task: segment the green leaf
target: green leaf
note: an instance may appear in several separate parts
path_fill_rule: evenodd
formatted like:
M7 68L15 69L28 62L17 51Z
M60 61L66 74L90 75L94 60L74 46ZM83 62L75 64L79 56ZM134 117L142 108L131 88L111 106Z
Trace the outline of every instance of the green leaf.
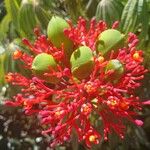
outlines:
M72 20L75 22L76 22L79 17L80 16L84 16L82 17L86 18L86 12L83 5L83 0L65 0L65 5L70 15Z
M3 19L0 24L0 41L2 41L7 35L8 30L9 32L9 27L11 20L11 18L9 14L7 14Z
M122 31L126 34L129 32L136 32L134 33L140 34L141 39L146 37L145 33L146 34L148 30L148 23L149 17L148 12L147 1L145 0L129 0L125 6L125 7L122 14L121 21L121 27Z
M146 68L150 69L150 60L149 62L150 58L150 43L149 41L147 48L146 46L144 53L145 51L144 55L145 53L144 57L145 59L144 60L144 64L146 67Z
M141 23L141 29L142 31L140 35L140 39L145 38L145 34L146 35L148 31L149 23L150 14L148 14L148 5L146 0L141 1L143 0L139 1L139 6L138 4L139 9L138 7L138 13L140 17L139 19ZM145 17L146 16L148 17Z
M23 0L21 4L21 6L19 10L18 18L19 24L19 29L23 36L31 37L32 34L33 36L33 31L34 29L37 25L37 21L35 11L34 4L28 0Z
M6 14L6 10L4 6L4 2L0 2L0 22L2 19Z
M120 20L121 15L123 8L123 7L122 3L118 0L104 0L100 1L97 7L96 14L96 19L99 20L103 20L107 23L110 28L114 22L118 20Z
M3 47L1 45L0 47L0 86L5 84L5 76L4 67L5 55L4 51L5 51Z
M136 0L132 1L134 0L129 0L125 6L125 7L122 14L121 21L121 27L123 32L128 33L128 32L133 30L134 28L134 22L136 22L137 18L136 10L137 2Z
M53 4L54 6L55 0L44 0L39 2L43 3L44 6L50 8L52 8Z
M5 0L5 5L7 12L10 16L14 25L15 25L16 29L18 28L18 17L19 5L19 1L17 0Z
M28 76L31 75L31 71L27 69L23 69L24 67L24 63L22 61L18 60L14 60L12 56L15 50L16 51L18 49L24 51L26 51L22 48L24 47L20 47L20 40L16 39L13 39L15 40L8 45L7 46L5 49L6 49L5 52L6 56L4 64L5 73L7 74L9 72L17 72L23 74L24 76Z
M96 6L97 8L98 2L97 0L89 0L87 4L86 5L86 9L85 7L86 11L86 15L87 13L88 18L92 18L95 14L96 12L96 8L95 10Z
M40 23L41 24L43 29L46 29L48 25L49 21L51 17L51 16L48 11L47 11L40 6L38 4L35 8L35 12L38 19Z

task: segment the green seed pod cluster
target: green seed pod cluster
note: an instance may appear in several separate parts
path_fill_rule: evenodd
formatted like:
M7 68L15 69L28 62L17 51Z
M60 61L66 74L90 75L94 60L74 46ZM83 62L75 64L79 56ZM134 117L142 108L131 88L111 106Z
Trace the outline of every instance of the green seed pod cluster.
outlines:
M44 53L40 53L42 54L38 54L34 59L32 63L32 69L34 74L41 79L45 80L47 82L52 83L56 83L60 80L58 78L54 76L50 76L50 77L43 75L46 73L50 73L52 68L55 72L57 69L57 64L55 60L52 55L51 55Z
M73 52L70 59L71 66L71 70L74 76L79 79L83 79L88 77L91 73L94 66L94 63L92 51L89 47L85 46L82 46L80 47Z
M111 52L109 51L114 50L116 52L118 49L123 47L124 45L124 35L120 32L117 30L113 29L109 29L104 31L99 35L97 42L96 47L97 45L97 51L101 53L102 53L102 55L106 56Z
M63 19L59 17L55 16L53 16L49 22L47 30L48 37L52 44L58 48L60 48L64 43L65 55L68 57L65 57L66 61L62 60L62 66L66 66L69 67L72 74L75 79L80 82L82 79L86 79L89 78L94 68L94 55L101 53L102 56L101 56L104 60L110 57L107 57L113 49L117 53L118 49L124 47L124 42L125 40L124 35L117 30L113 29L109 29L102 32L98 37L96 43L96 53L92 53L94 52L87 46L80 46L76 48L76 50L73 49L73 42L64 34L64 30L70 28L69 24ZM38 77L46 81L47 82L55 84L59 82L60 80L56 77L52 76L48 77L45 76L44 73L50 73L50 67L56 71L57 71L57 63L53 57L54 56L44 53L43 53L36 56L33 61L32 66L33 73ZM113 76L106 78L110 81L114 83L118 81L124 73L124 67L122 63L118 60L116 59L111 59L113 60L109 60L105 68L105 72L110 71L108 70L113 70Z

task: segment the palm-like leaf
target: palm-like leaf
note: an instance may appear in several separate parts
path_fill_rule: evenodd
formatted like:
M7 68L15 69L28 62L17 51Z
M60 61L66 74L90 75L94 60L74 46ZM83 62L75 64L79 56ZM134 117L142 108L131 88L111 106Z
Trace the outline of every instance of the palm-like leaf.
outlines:
M110 28L114 22L120 20L121 15L123 8L123 7L122 3L118 0L104 0L100 1L97 7L96 16L97 20L103 20L107 23Z
M7 12L7 14L9 14L14 25L15 25L16 29L18 28L18 20L17 16L18 18L19 4L19 0L5 0L4 3L5 1L5 5Z
M139 31L141 32L142 39L143 37L144 39L146 32L147 34L148 29L148 25L149 17L148 12L147 1L145 0L128 0L127 4L126 4L122 14L121 21L121 27L123 32L127 34L129 32L135 32L135 33Z

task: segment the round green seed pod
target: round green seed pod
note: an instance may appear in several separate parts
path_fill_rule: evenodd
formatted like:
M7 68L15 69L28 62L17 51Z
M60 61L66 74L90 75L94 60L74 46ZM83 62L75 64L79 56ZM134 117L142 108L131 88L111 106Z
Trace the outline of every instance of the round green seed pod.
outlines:
M70 59L70 56L73 50L72 51L73 46L73 42L64 34L64 29L68 29L70 27L68 23L66 22L67 21L57 16L53 16L49 22L47 30L48 37L53 44L58 48L60 48L62 46L62 42L64 44L65 54L67 57L68 58Z
M38 54L34 59L32 63L32 70L35 76L39 77L41 79L45 80L45 81L50 83L54 83L54 84L58 82L59 80L58 78L53 76L49 76L49 77L44 75L44 73L49 73L51 72L50 68L54 69L56 72L57 68L57 64L55 60L52 55L45 53L40 53L42 54Z
M94 65L93 55L92 51L89 47L85 46L82 46L80 47L73 52L70 59L71 67L71 69L73 76L80 80L88 77L91 73L93 69Z
M125 71L123 64L118 60L117 59L113 59L111 60L110 60L106 66L105 71L105 73L109 71L109 70L113 70L114 72L112 75L107 78L109 81L114 81L112 82L117 83L120 78L121 78Z
M113 29L110 29L106 30L101 33L100 34L97 41L96 45L97 51L98 52L102 53L102 55L107 56L109 54L110 50L114 50L115 52L120 48L124 46L124 37L125 37L122 33L117 30Z

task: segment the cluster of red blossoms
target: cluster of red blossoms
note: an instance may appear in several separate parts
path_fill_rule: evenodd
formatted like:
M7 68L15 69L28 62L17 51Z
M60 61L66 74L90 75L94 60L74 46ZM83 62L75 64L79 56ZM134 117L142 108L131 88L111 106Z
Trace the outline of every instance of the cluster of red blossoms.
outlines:
M41 34L39 30L35 28L35 34L37 38L33 44L28 39L23 39L23 43L30 49L33 55L29 55L18 50L13 54L14 59L19 59L24 62L24 68L32 70L32 63L36 55L43 53L51 54L57 62L57 69L54 70L49 68L50 71L44 74L46 78L57 77L60 81L56 84L47 83L45 80L38 77L33 73L32 78L28 78L18 73L8 73L6 77L7 81L22 88L21 92L14 96L14 100L7 101L6 104L13 106L19 106L23 108L26 114L36 114L40 116L41 124L46 125L47 129L41 132L44 134L49 134L52 138L51 145L52 147L58 144L62 144L63 142L71 140L72 131L77 133L79 142L84 141L89 148L93 144L98 144L103 137L106 141L108 138L108 134L114 132L123 139L126 131L126 125L128 121L132 122L138 125L144 124L141 120L137 120L136 117L143 104L149 104L149 101L145 102L141 102L138 97L134 95L134 90L140 86L140 80L144 78L144 74L148 71L143 66L143 55L141 50L137 50L136 47L138 40L135 34L129 33L126 40L126 44L115 53L114 49L111 50L109 57L105 58L105 56L100 53L97 54L96 47L97 38L103 31L107 30L107 26L105 22L101 21L97 23L94 19L87 25L87 23L84 19L80 18L78 22L75 26L69 21L68 21L70 28L64 30L64 33L73 43L74 50L80 46L86 46L92 49L94 65L93 69L89 76L81 80L76 79L71 72L71 67L68 65L64 65L63 60L65 59L63 42L60 48L55 47L52 43L46 36ZM123 74L115 80L114 77L114 72L113 68L106 71L106 67L110 60L117 60L123 64L124 70ZM113 24L112 28L116 28L118 24L117 22ZM102 122L100 127L97 125L97 122ZM103 128L103 132L102 134L99 128ZM116 81L114 83L111 78Z

